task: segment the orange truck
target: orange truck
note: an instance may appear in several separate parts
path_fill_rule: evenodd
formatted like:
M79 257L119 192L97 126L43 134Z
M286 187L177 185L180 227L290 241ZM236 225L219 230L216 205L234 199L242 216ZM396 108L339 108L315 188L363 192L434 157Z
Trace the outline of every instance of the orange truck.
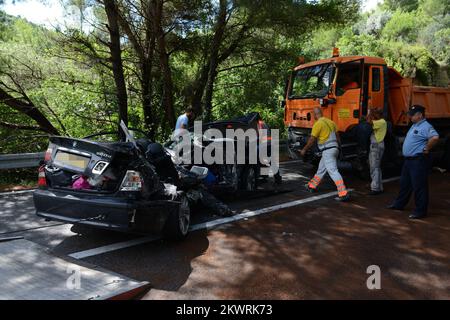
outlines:
M285 98L281 105L285 108L284 121L288 131L288 147L291 158L299 158L299 152L307 142L314 122L313 109L320 106L325 116L331 119L337 124L342 143L341 147L340 162L347 162L360 173L367 172L367 158L371 128L365 120L369 109L374 108L381 109L389 125L389 132L385 141L386 147L384 163L399 164L401 160L401 146L410 124L407 114L410 104L420 104L426 108L426 117L435 127L444 143L439 159L446 157L445 162L449 162L450 104L450 88L415 86L411 78L404 78L393 68L388 66L383 58L364 56L339 56L339 50L334 47L332 58L306 63L301 62L292 72L287 82ZM320 159L320 153L317 148L308 152L305 160L316 162Z

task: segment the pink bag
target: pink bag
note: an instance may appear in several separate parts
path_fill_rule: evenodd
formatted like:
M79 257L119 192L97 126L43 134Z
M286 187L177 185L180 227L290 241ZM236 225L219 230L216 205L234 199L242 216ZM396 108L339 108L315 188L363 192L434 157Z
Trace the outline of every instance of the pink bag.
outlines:
M92 188L88 181L88 178L83 176L81 176L81 177L74 181L72 185L72 188L76 190L89 189L91 189Z

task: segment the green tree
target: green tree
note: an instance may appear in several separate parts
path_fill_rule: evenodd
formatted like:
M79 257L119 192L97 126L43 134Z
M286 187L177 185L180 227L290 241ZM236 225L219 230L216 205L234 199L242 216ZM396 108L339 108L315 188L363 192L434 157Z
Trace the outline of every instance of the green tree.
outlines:
M392 41L401 41L409 43L413 43L417 41L417 37L418 33L417 30L425 26L428 21L426 17L415 11L411 12L405 12L398 10L394 12L391 18L386 24L382 31L382 36Z
M419 5L419 0L384 0L384 5L392 11L396 11L398 9L409 12L409 11L413 11L417 9Z

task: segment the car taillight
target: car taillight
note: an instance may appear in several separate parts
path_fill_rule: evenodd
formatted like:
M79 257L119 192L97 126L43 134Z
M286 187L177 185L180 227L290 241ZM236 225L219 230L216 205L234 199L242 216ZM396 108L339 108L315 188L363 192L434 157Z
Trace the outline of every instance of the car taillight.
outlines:
M267 125L266 125L264 121L260 120L259 120L257 124L259 130L267 130L261 137L261 142L265 142L270 141L272 140L272 136L271 138L268 128L269 129Z
M38 185L39 187L43 187L47 186L45 171L45 167L44 166L40 166L38 170Z
M264 122L261 120L259 120L257 124L259 130L260 129L264 129Z
M121 191L140 191L142 188L142 179L140 173L136 171L132 171L130 170L128 171L127 171L121 185L120 190Z
M49 147L46 151L44 159L46 161L52 160L51 159L53 149Z

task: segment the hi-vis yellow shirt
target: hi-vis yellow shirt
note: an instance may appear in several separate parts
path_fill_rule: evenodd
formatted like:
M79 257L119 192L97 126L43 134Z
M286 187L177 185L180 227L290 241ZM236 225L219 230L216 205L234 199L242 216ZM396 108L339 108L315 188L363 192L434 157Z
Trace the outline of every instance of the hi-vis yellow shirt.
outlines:
M376 141L379 143L383 141L386 135L387 129L387 124L385 120L384 119L381 119L377 120L373 120L373 126L372 124L373 130L373 131Z
M324 144L328 139L331 133L331 132L335 132L337 131L337 127L335 123L331 120L327 118L323 117L322 117L316 121L313 126L311 134L314 137L318 139L318 143L320 144Z

